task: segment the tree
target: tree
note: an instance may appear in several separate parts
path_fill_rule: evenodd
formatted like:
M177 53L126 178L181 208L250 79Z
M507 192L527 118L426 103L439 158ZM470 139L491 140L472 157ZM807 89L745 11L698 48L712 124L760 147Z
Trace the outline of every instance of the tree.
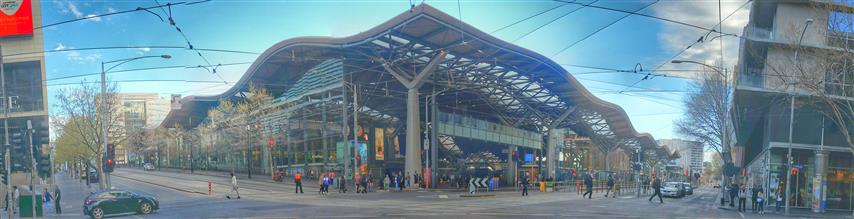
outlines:
M702 80L694 83L689 92L682 101L685 106L685 113L681 119L676 122L676 132L688 138L702 143L707 148L717 153L724 161L721 168L727 163L732 163L732 158L730 154L733 141L734 130L731 128L730 113L730 109L732 102L731 94L733 89L728 77L718 70L714 68L715 73L706 74ZM725 192L724 185L728 184L728 177L721 175L721 191L722 197Z
M104 179L102 160L103 150L103 136L102 125L106 125L108 133L108 143L118 144L125 140L124 128L119 119L122 116L120 112L120 104L118 104L117 87L113 82L108 84L105 99L105 103L107 115L106 121L99 114L101 108L100 87L95 83L89 83L84 80L76 87L60 89L57 93L56 98L57 101L53 108L57 115L54 117L64 117L69 119L56 121L61 124L55 124L54 127L61 127L61 131L63 135L67 135L76 143L88 149L94 156L85 159L95 159L96 166L100 179ZM99 180L99 188L104 189L105 185L103 180Z
M248 92L244 93L243 98L238 100L220 99L218 106L208 111L208 118L210 118L210 123L204 125L208 131L216 133L215 142L211 144L223 146L218 148L217 151L226 152L231 152L237 149L251 149L253 146L252 139L257 139L258 136L253 134L259 133L261 126L260 119L269 113L278 110L278 108L265 108L272 102L273 98L269 92L262 87L254 85L250 85ZM247 163L247 170L251 179L251 163ZM244 147L232 147L232 145L244 145ZM251 162L251 157L245 158Z

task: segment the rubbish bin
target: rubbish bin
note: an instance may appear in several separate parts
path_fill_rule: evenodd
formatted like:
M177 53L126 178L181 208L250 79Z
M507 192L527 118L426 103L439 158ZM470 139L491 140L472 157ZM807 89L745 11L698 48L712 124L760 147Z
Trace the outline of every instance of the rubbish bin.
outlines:
M32 202L33 194L20 194L18 201L18 208L19 206L20 217L33 217L32 208ZM36 217L42 217L43 215L42 203L43 197L42 199L42 194L35 194L36 202Z

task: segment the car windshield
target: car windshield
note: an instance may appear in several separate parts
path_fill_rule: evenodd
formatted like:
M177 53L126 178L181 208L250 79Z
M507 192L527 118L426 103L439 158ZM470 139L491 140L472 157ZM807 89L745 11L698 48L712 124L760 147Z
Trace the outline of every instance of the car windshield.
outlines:
M11 194L3 200L27 200L30 186L38 193L58 194L61 203L42 203L43 217L240 218L296 217L303 218L526 218L533 216L548 218L749 218L754 216L738 210L734 186L764 192L763 207L781 205L779 215L838 218L854 211L854 89L854 0L812 1L766 0L139 0L0 0L0 145L9 145L0 151L0 194ZM99 191L104 200L82 200ZM123 207L95 206L115 201Z

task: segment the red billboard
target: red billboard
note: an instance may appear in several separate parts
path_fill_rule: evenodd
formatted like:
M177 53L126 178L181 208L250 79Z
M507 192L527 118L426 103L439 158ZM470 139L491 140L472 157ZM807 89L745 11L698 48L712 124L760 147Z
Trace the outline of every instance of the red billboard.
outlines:
M33 19L31 5L31 0L0 0L0 19L0 37L18 35L29 35L33 34Z

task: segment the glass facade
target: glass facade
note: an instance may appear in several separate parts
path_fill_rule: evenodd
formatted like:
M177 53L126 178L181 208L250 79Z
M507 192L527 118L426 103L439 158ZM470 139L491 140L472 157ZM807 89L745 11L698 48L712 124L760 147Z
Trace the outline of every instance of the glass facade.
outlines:
M5 77L6 88L11 101L11 112L21 112L44 111L44 96L42 88L42 77L40 61L26 61L28 62L6 63L3 65ZM0 101L0 104L5 104L5 101Z

